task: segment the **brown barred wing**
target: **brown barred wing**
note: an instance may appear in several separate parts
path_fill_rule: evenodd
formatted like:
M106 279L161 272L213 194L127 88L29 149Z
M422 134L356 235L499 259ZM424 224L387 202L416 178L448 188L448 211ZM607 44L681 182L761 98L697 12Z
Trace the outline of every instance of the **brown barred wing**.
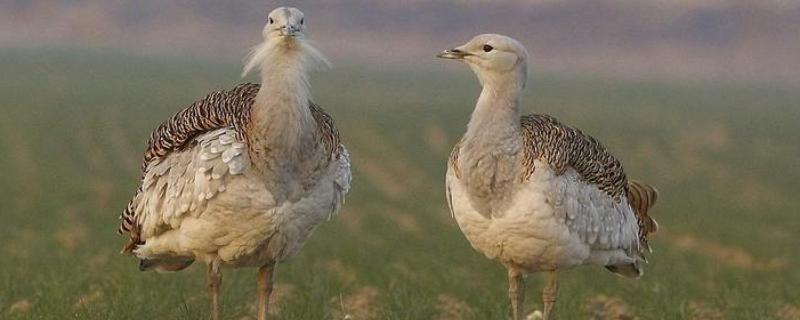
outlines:
M524 163L526 172L524 179L534 172L534 161L538 159L547 163L558 173L562 173L568 168L573 168L585 182L596 186L615 201L626 199L636 217L638 225L640 248L650 250L647 240L649 234L656 232L658 226L656 222L648 213L655 203L658 197L658 192L654 187L638 181L628 181L621 163L612 155L595 139L579 130L563 124L554 118L546 115L527 115L522 118L522 124L525 147Z
M187 147L196 136L212 130L230 126L235 129L242 139L246 139L244 131L250 118L250 110L261 85L250 83L243 83L229 90L215 92L175 114L153 131L149 140L142 165L142 172L146 169L147 165L156 158L162 157L173 151L181 150Z
M525 173L523 178L527 179L534 171L534 160L546 162L557 174L561 174L569 168L574 169L585 182L596 186L610 197L619 200L625 195L627 180L621 163L612 155L595 139L579 130L563 124L551 116L545 115L527 115L522 117L521 121L524 145L524 163Z
M324 150L331 156L331 159L335 158L341 152L341 145L339 133L335 125L332 117L326 113L324 109L312 102L309 102L309 107L317 125L317 128L321 142L324 146Z
M221 128L230 127L234 129L239 139L243 141L247 140L245 130L250 118L250 110L260 87L259 84L245 83L228 90L214 92L177 113L164 122L152 132L145 151L141 169L144 176L150 163L173 152L183 150L193 145L195 138L204 133ZM118 231L122 233L127 231L130 235L130 240L123 249L123 252L129 252L142 242L140 238L140 227L136 221L134 205L133 201L142 191L141 183L131 200L123 211L120 217L121 221Z

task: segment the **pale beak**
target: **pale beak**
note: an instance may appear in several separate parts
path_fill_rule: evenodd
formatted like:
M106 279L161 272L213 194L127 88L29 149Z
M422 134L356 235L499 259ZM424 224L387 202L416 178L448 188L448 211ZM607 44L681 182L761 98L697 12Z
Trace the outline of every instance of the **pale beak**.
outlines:
M470 53L463 51L462 50L458 48L453 48L455 49L451 49L445 50L436 55L436 57L446 59L462 59L467 56L471 55Z
M292 25L285 25L280 28L280 34L283 36L294 37L298 35L299 33L300 28Z

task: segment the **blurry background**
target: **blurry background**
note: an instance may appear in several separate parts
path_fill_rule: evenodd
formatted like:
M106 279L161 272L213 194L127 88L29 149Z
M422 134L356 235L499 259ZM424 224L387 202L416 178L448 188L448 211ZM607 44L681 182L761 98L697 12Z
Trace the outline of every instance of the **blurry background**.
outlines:
M448 214L443 193L444 162L452 145L463 132L480 87L465 66L433 59L435 52L461 44L477 33L503 33L521 40L532 54L530 83L524 101L527 112L548 113L600 139L625 165L628 175L658 186L662 195L654 213L663 228L652 243L655 250L642 281L619 278L596 266L565 271L557 308L562 319L800 319L800 274L797 270L800 222L800 164L800 1L781 0L419 1L367 1L283 2L245 0L225 1L0 1L0 225L0 318L194 319L207 317L208 302L202 266L175 274L139 273L134 259L116 254L125 239L116 234L117 218L138 183L140 157L150 131L171 114L210 93L239 83L240 60L259 39L268 12L278 5L291 4L305 11L314 42L336 64L334 70L313 75L315 99L333 115L354 159L354 187L342 214L321 227L299 255L279 267L275 306L278 319L450 319L506 319L507 313L505 270L471 249ZM223 288L224 314L231 319L247 319L255 314L255 270L226 270ZM541 278L533 274L528 281L528 309L540 308Z

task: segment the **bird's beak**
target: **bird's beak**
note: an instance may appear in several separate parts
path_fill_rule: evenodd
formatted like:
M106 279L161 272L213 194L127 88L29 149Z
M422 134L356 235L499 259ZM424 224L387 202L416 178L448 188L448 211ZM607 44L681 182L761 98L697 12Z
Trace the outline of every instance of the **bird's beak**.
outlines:
M289 24L285 25L280 28L280 33L282 36L293 37L297 36L299 33L300 28L296 26Z
M453 48L455 49L451 49L445 50L436 55L436 57L446 59L462 59L465 57L470 55L470 53L464 51L459 48Z

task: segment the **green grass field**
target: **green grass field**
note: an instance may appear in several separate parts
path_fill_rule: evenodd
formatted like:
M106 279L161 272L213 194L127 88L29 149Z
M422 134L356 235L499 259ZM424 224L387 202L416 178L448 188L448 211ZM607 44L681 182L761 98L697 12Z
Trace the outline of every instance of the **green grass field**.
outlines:
M599 78L576 79L534 74L524 101L528 112L548 113L599 138L623 162L629 175L660 187L661 199L653 213L663 229L651 243L655 250L642 280L623 279L597 266L563 271L557 311L560 319L748 319L800 319L800 272L796 268L800 243L800 164L800 90L762 85L706 85L699 83L620 82ZM209 314L204 267L198 265L174 274L139 273L135 259L117 254L125 239L116 233L117 217L137 185L140 155L150 131L169 115L211 91L229 87L239 81L237 61L185 60L176 58L112 55L99 50L0 50L0 186L0 319L203 319ZM472 249L451 220L444 201L443 182L446 156L465 127L479 88L468 68L443 62L440 67L418 70L342 67L313 76L315 99L333 115L352 156L354 167L353 189L341 214L319 228L302 252L278 267L275 301L276 319L379 319L508 319L505 270ZM255 269L224 270L223 313L226 319L252 319L255 313ZM527 309L540 309L541 276L529 276Z

